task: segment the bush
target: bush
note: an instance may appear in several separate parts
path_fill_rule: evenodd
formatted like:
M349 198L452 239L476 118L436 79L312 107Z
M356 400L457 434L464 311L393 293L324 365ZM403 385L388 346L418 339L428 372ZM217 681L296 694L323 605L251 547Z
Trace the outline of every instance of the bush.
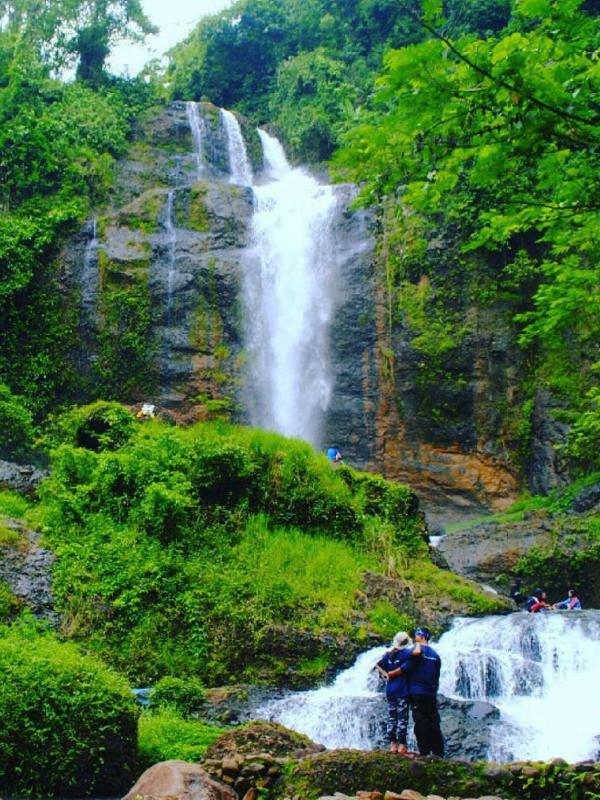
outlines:
M18 614L22 607L22 601L14 595L9 586L1 580L0 583L0 624L8 622Z
M52 424L51 429L43 439L45 446L56 447L62 443L66 443L95 452L117 449L126 443L132 434L135 424L134 418L127 408L119 403L100 400L82 407L76 407L55 419Z
M223 735L225 728L212 726L200 722L183 719L173 708L165 708L158 712L148 711L142 714L139 724L139 752L138 771L142 771L159 762L172 759L179 759L189 762L201 761L207 749L211 744Z
M0 629L0 720L0 791L35 796L96 792L115 794L126 788L132 779L136 753L136 725L138 713L126 681L94 659L83 657L73 645L59 643L52 636L37 632L33 625L22 624Z
M206 697L205 689L201 681L192 677L185 679L172 676L165 676L154 687L151 697L151 706L159 708L169 707L176 710L184 717L188 717L198 712L204 704Z
M33 428L32 415L24 405L20 397L13 395L8 387L0 382L0 457L9 458L17 458L22 457L31 443Z

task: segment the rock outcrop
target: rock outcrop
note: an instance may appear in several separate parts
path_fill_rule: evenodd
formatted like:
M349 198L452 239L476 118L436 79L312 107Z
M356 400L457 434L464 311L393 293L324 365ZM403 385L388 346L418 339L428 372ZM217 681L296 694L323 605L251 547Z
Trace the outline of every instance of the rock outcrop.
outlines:
M7 489L20 492L24 494L34 494L41 483L48 475L46 471L32 465L26 465L0 460L0 489Z
M55 554L40 545L40 534L29 529L20 521L7 518L0 518L2 526L15 533L15 542L11 544L0 544L0 581L5 582L18 600L32 610L35 615L54 624L59 620L54 608L51 572Z

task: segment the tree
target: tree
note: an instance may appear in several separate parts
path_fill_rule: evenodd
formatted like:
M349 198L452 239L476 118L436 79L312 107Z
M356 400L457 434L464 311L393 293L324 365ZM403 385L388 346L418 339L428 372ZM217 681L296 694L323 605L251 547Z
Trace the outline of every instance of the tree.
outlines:
M140 0L0 0L0 30L5 40L11 42L14 48L31 47L51 68L60 69L77 63L78 78L96 85L102 78L104 64L112 46L121 38L139 42L147 34L157 31L144 13Z
M584 10L582 0L516 0L511 26L500 35L483 39L469 36L454 41L445 34L438 1L428 0L422 15L411 1L404 6L427 32L430 39L420 44L387 52L377 103L365 115L365 124L349 132L337 161L341 174L363 184L363 200L369 204L395 197L418 213L422 234L443 221L461 231L465 251L477 253L493 266L486 288L474 282L473 291L516 292L520 302L514 319L522 325L522 344L533 344L552 355L547 374L562 363L555 385L567 394L573 387L574 365L579 365L591 380L591 364L600 357L600 277L597 266L600 255L600 133L600 73L597 56L600 38L597 16Z

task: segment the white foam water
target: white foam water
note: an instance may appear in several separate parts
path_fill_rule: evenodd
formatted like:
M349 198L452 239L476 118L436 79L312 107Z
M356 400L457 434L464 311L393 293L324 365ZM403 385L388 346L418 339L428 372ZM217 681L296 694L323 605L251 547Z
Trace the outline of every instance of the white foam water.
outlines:
M220 109L220 113L227 136L229 161L231 177L229 182L239 185L249 187L253 185L253 174L239 122L235 115L231 111L224 109Z
M250 387L248 400L251 424L305 440L319 448L323 417L329 403L333 384L329 360L329 328L332 316L335 281L336 255L332 224L336 208L336 198L331 186L321 184L305 170L290 166L280 141L259 129L264 154L265 172L261 184L254 187L256 209L253 219L253 249L247 264L245 287L245 314Z

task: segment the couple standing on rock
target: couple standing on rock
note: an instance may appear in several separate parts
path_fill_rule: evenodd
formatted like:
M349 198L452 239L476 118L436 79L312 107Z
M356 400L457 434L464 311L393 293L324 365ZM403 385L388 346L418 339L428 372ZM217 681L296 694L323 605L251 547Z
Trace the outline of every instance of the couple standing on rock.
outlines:
M427 628L418 628L415 632L414 645L408 633L398 632L393 640L392 647L375 666L380 673L386 680L386 695L389 716L388 731L391 751L404 755L409 755L407 748L407 737L409 706L412 710L415 737L421 755L431 754L444 757L444 743L440 728L440 720L437 705L437 695L441 665L441 659L435 650L429 645L430 633Z

